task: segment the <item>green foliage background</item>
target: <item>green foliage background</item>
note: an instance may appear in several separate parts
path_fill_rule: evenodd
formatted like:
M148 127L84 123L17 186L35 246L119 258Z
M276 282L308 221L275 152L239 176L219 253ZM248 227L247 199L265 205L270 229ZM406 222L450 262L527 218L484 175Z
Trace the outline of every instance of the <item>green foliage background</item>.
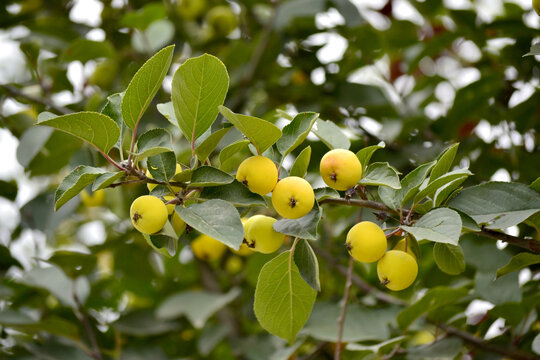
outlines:
M13 37L25 57L26 74L0 86L0 102L15 99L27 108L22 112L1 115L1 125L20 141L16 157L40 191L27 204L16 203L20 218L15 227L0 233L1 357L20 359L88 359L94 347L91 332L103 358L128 359L245 359L332 358L338 331L339 302L343 295L348 255L342 244L347 231L358 219L358 208L326 205L313 246L320 263L320 293L309 321L291 345L261 329L253 312L253 298L260 269L278 254L238 257L229 251L220 262L207 263L191 259L188 244L196 235L194 231L172 247L154 243L157 253L129 222L129 204L138 196L148 192L144 185L134 184L106 190L106 205L87 209L76 196L55 213L55 192L62 179L77 166L94 180L108 163L94 148L63 132L32 125L49 117L43 110L57 114L84 111L102 112L118 119L119 93L125 91L137 70L158 50L175 43L172 66L142 118L138 134L157 128L168 129L173 143L161 132L159 146L172 147L180 164L191 165L192 147L171 118L172 109L165 104L171 100L170 85L175 69L189 59L209 52L225 63L230 80L225 106L236 113L253 115L283 127L286 112L319 112L316 128L283 164L289 170L293 160L309 145L311 158L305 179L321 188L318 161L329 147L348 147L355 152L384 140L386 147L372 154L372 168L386 171L368 184L393 178L390 166L402 173L401 180L419 165L430 162L453 143L460 142L455 155L433 179L444 176L455 167L468 168L472 174L461 185L467 189L454 198L454 208L474 216L463 200L471 199L480 212L487 202L502 214L525 211L528 215L516 222L518 238L539 240L537 195L539 170L540 97L538 56L527 55L538 36L539 19L534 12L511 1L494 1L488 11L478 2L457 10L438 0L404 1L418 13L416 22L403 19L398 0L355 6L348 0L230 1L206 0L196 16L185 15L175 2L128 1L123 7L104 0L99 28L105 41L90 41L85 37L95 28L72 21L69 17L72 1L4 1L0 7L0 27ZM499 357L531 358L540 353L538 275L539 256L511 244L502 250L464 215L457 234L473 229L458 240L463 252L441 243L419 242L419 277L414 286L394 295L380 286L374 265L354 264L355 277L342 340L349 343L342 359L375 358L383 354L397 359L458 358L467 355L484 360ZM244 137L237 129L222 130L225 119L219 114L211 131L223 131L216 151L201 151L215 165L232 174L239 162L251 153L245 141L220 154L220 149ZM237 13L238 27L226 37L212 32L205 17L212 7L228 5ZM471 195L471 186L487 182L502 168L516 184L502 185ZM24 179L0 180L1 201L15 201ZM68 77L68 66L76 61L86 66L84 86L75 89ZM347 42L343 55L328 63L323 55L329 38ZM369 196L390 205L400 194L392 189L367 186ZM119 148L129 149L132 114L122 114L128 126L119 128L125 140L109 153L117 160L120 156ZM420 240L427 230L436 228L427 215L408 231ZM34 246L22 264L13 253L25 236ZM490 301L495 307L475 315L466 310L474 300ZM342 20L326 28L315 18L322 13L339 13ZM492 339L482 340L498 318L505 320L503 333ZM88 223L104 227L106 241L94 243ZM64 91L73 93L75 101L63 107L53 100ZM425 330L438 338L433 344L419 346L417 338ZM529 281L518 283L517 268L529 267ZM379 212L363 209L363 219L378 221ZM203 175L201 181L224 181L220 174ZM339 126L349 139L332 132L333 124ZM491 124L490 139L477 135ZM230 260L242 262L240 270L231 269ZM97 146L107 152L114 144L104 143ZM218 110L237 126L222 107Z

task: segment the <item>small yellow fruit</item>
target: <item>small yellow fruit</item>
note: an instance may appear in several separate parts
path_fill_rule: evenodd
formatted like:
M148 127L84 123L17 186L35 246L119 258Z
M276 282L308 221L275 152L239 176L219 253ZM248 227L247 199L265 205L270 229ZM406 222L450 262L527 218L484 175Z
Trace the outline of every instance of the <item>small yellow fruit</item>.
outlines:
M191 248L194 255L196 258L207 261L212 261L221 258L226 249L226 245L215 239L207 235L201 233L191 244Z
M244 183L250 190L250 191L261 195L265 195L272 191L278 180L278 174L276 165L269 158L262 156L253 156L244 160L239 167L235 178L240 182Z
M285 218L292 219L296 219L306 215L310 212L314 205L315 197L314 192L309 182L304 179L299 177L292 176L280 180L275 187L272 196L272 203L274 208L278 214Z
M402 290L408 287L413 283L417 276L418 270L418 266L414 258L406 252L397 250L390 250L380 259L377 265L377 272L381 283L391 290L396 291Z
M406 252L409 254L416 260L416 256L415 255L412 251L410 245L411 244L407 244L407 250L405 250L406 239L404 238L403 237L393 248L393 250L398 250Z
M229 6L216 6L209 10L206 16L206 21L212 30L214 35L220 37L224 37L230 34L237 26L238 21L237 19L237 15L233 12Z
M203 13L206 7L206 0L176 0L176 6L178 14L185 20L193 20Z
M279 233L273 229L273 225L277 220L268 216L260 215L256 215L251 218L252 220L249 226L249 230L246 238L247 244L249 247L258 252L268 254L277 251L282 245L286 236L283 234Z
M426 345L435 341L435 336L430 332L426 330L425 330L418 332L414 335L410 341L410 344L414 346Z
M96 207L101 206L104 204L105 200L105 191L102 189L96 191L91 194L85 189L80 193L82 203L87 207Z
M186 228L186 224L180 217L176 212L174 212L171 219L171 223L176 234L179 236L184 232Z
M377 261L384 255L387 248L387 239L382 229L375 223L368 221L363 221L353 226L348 232L346 240L346 244L349 252L353 258L360 262L369 263Z
M337 190L347 190L355 186L361 178L362 174L362 166L356 155L351 151L343 149L335 149L326 153L322 158L320 164L320 172L324 181L328 186Z
M158 184L148 183L147 182L147 187L149 191L152 191L157 185ZM176 164L176 166L175 175L181 172L182 170L180 164ZM182 189L179 187L174 187L173 185L172 190L176 193L178 192ZM151 179L154 179L148 169L146 172L146 176Z
M243 266L243 263L241 258L237 256L232 256L227 259L225 266L225 269L229 274L234 275L238 273L242 270Z
M142 233L147 234L152 234L161 230L167 221L168 215L166 206L162 200L154 196L148 195L138 197L133 202L130 209L130 217L135 228Z
M176 205L177 204L170 203L172 204L166 204L166 207L169 215L171 215L173 212ZM167 202L174 199L176 197L173 195L165 195L167 196L163 196L164 200L164 202Z

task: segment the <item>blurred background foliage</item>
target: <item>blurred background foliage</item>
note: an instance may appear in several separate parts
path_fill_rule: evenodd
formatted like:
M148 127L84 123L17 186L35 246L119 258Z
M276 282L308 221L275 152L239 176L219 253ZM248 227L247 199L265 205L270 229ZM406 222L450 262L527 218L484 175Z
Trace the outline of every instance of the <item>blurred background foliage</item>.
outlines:
M262 331L252 312L253 293L259 269L272 256L254 255L242 258L230 252L212 264L194 260L187 246L175 258L167 259L154 252L131 226L127 215L130 202L146 190L141 185L106 190L105 203L98 207L75 198L59 211L53 212L53 192L60 181L76 164L105 165L99 154L72 136L43 127L32 127L39 112L100 111L110 94L123 91L138 68L157 50L169 44L177 44L173 66L153 104L145 114L141 130L171 126L155 105L169 101L172 72L186 59L206 52L218 56L226 65L232 81L225 105L237 112L255 115L283 126L284 121L275 110L320 112L321 118L338 124L347 134L353 151L385 140L387 147L374 155L375 161L386 161L404 173L437 156L449 143L460 142L456 165L468 166L475 175L467 180L466 186L492 179L530 184L538 177L539 163L540 100L538 56L524 56L539 37L540 22L529 1L355 0L180 0L146 1L139 0L5 1L0 4L0 137L6 163L0 171L0 270L3 276L0 285L0 357L23 359L87 359L96 341L104 358L135 359L286 359L296 352L298 358L316 352L315 358L330 358L337 327L334 323L345 281L321 259L322 290L312 317L293 347ZM472 290L450 306L435 311L437 322L454 318L460 326L499 345L539 350L538 330L538 268L491 281L497 268L507 263L515 249L499 249L494 241L468 235L461 239L467 270L458 276L445 275L436 267L429 247L422 252L419 279L415 287L398 294L403 299L415 299L427 289L442 285ZM376 344L402 334L394 320L401 307L378 302L376 297L353 287L353 299L346 326L345 341ZM419 321L409 328L403 352L392 354L397 358L419 359L433 356L493 359L494 354L465 348L461 339L446 338L426 346L419 346L439 335L431 324ZM336 263L346 264L347 255L342 246L345 232L357 219L357 208L328 207L320 231L320 246ZM179 162L189 163L189 145L176 128L171 127ZM380 289L374 267L357 264L356 273ZM328 147L311 134L306 142L312 147L312 158L319 159ZM317 161L313 160L306 178L316 187L321 185ZM373 350L345 351L343 358L375 357ZM228 165L231 171L248 154L239 151ZM242 136L236 130L228 132L220 147ZM517 234L538 236L530 226L510 230ZM365 210L364 219L375 219L375 215ZM288 165L302 148L289 156Z

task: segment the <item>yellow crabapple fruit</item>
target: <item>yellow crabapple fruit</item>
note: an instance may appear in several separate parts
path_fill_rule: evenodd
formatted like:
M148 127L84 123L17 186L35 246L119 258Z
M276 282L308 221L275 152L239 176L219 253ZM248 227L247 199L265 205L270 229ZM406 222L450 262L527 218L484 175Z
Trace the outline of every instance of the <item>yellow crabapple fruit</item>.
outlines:
M135 228L140 232L146 234L152 234L160 231L167 222L168 214L166 206L162 200L154 196L148 195L143 195L134 200L130 208L130 217Z
M378 276L382 284L386 286L389 289L395 291L400 291L412 285L418 274L418 266L415 259L409 254L403 251L397 250L390 250L380 259L377 265L377 270Z
M415 255L412 251L411 248L410 243L407 243L407 250L405 250L406 239L404 238L403 238L394 246L392 250L398 250L406 252L412 256L416 261L416 257Z
M171 224L177 236L179 236L184 232L186 228L186 224L180 217L176 212L173 212L171 219Z
M101 206L104 204L105 200L105 190L101 189L95 191L91 194L85 189L83 190L82 190L80 194L82 203L87 207L96 207Z
M313 189L309 182L302 178L293 176L289 176L279 181L276 185L272 194L272 203L274 208L279 215L285 218L292 219L296 219L304 216L310 212L314 205L315 197Z
M237 16L232 10L229 6L222 5L220 6L215 6L209 10L206 16L206 21L209 26L212 30L213 35L219 37L224 37L228 35L237 27L238 21Z
M265 195L272 191L278 180L278 174L276 165L269 158L262 156L253 156L242 161L237 171L236 178L238 181L243 183L248 187L250 191L261 195Z
M205 234L202 234L192 241L191 246L192 251L195 257L199 259L207 261L211 261L219 259L224 253L226 249L226 245L219 241Z
M374 262L380 259L384 254L387 248L387 239L382 229L375 223L368 221L363 221L353 226L349 231L346 238L346 245L350 254L355 260L366 263Z
M343 149L335 149L326 153L322 158L320 164L320 173L324 181L328 186L337 190L347 190L354 187L362 177L362 166L356 155L351 151Z
M253 219L249 226L249 230L246 239L248 247L258 252L268 254L277 251L282 245L285 239L286 235L279 233L273 229L273 225L277 220L271 217L261 215L257 215L251 218Z

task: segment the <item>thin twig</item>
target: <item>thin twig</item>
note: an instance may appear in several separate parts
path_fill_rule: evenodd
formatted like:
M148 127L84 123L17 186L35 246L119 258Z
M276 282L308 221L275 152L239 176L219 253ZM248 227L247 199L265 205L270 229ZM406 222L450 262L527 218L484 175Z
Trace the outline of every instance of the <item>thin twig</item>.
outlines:
M337 198L327 198L319 201L319 205L322 204L335 204L353 206L364 208L369 208L382 211L394 213L399 213L383 204L374 201L368 200L351 199ZM408 214L408 210L403 209L403 214L406 215Z
M64 115L72 112L67 108L57 105L48 99L35 96L24 93L22 90L14 86L6 84L1 84L0 88L4 90L13 97L23 98L33 103L40 104L45 106L55 111Z
M353 260L352 255L349 259L349 263L347 271L345 289L343 299L343 303L340 315L338 319L338 334L335 351L334 360L339 360L341 353L341 347L344 327L346 316L346 312L348 305L349 298L352 285L352 276L354 260Z
M535 253L540 253L540 242L532 238L521 238L503 233L498 231L483 228L479 233L481 235L508 243L526 249Z
M75 287L75 283L74 286L73 293L73 297L76 307L74 310L75 314L84 327L89 341L92 348L91 354L88 355L97 360L102 360L101 353L97 342L96 337L89 320L85 313L82 305L76 292Z

